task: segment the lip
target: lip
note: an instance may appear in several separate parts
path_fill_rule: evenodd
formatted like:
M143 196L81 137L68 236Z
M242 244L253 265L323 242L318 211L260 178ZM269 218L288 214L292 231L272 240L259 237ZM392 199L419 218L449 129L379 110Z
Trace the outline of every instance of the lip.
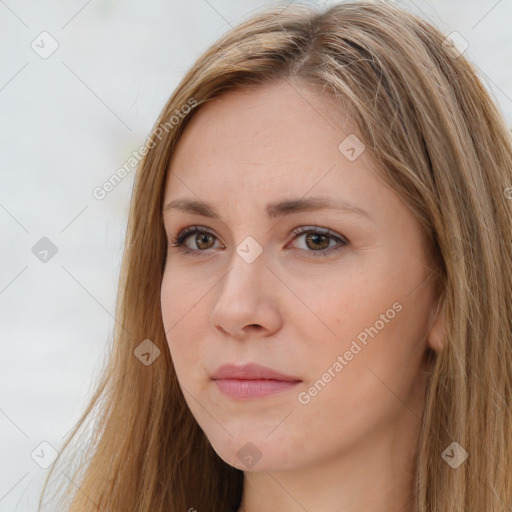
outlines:
M278 372L270 368L255 364L237 365L228 364L219 367L211 377L221 392L231 398L238 399L248 399L261 398L291 389L299 383L301 379Z
M211 378L214 380L223 379L256 380L271 380L289 382L297 382L302 380L297 377L286 375L270 368L256 364L250 363L249 364L241 365L226 364L219 367L214 373Z

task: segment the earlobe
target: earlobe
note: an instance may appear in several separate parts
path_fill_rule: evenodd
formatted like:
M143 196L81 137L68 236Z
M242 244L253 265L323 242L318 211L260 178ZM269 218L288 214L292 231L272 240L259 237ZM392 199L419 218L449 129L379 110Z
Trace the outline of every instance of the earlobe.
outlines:
M444 297L440 297L435 313L433 314L433 318L427 341L430 348L436 352L438 352L442 350L444 346L446 338L445 311L445 302Z

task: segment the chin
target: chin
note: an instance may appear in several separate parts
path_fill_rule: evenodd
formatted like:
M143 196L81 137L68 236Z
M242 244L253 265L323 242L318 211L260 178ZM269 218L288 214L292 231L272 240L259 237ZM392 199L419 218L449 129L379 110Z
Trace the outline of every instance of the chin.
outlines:
M242 471L280 471L290 469L294 466L288 455L288 448L284 442L276 436L274 439L267 438L268 431L259 435L248 435L242 431L239 435L233 435L233 438L226 436L221 440L209 439L214 450L221 459L231 466Z

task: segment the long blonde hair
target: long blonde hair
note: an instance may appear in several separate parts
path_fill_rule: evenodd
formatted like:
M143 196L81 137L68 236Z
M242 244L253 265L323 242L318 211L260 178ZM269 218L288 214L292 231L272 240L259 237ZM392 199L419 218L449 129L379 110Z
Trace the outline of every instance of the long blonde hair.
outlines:
M297 79L329 93L356 124L367 147L389 185L400 195L421 223L430 244L445 313L446 329L442 347L432 358L420 438L418 442L415 497L411 507L416 512L509 512L512 505L512 172L512 146L510 130L480 79L477 68L445 41L446 35L425 21L399 7L383 2L358 1L338 4L324 10L300 4L266 8L228 32L199 58L172 94L157 121L149 149L136 172L118 293L112 346L91 401L66 442L45 483L40 506L50 478L65 453L72 449L74 465L59 471L65 485L64 494L49 505L53 512L62 503L72 512L104 511L127 512L230 511L240 503L244 473L219 459L187 407L176 377L161 320L160 289L166 256L166 241L161 214L164 186L171 156L187 123L200 106L224 92L239 87L257 87L281 80ZM147 338L159 348L160 356L150 365L142 364L133 351ZM454 470L441 455L455 441L469 454L466 460ZM186 116L175 115L192 100L194 106ZM84 427L90 419L95 419L90 435Z

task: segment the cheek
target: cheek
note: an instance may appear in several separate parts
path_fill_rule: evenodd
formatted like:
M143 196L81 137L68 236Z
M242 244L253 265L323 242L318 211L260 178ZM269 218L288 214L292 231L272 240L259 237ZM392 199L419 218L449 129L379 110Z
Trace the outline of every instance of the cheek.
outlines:
M202 315L200 311L201 305L200 299L194 291L194 287L187 284L186 276L179 272L175 272L166 268L162 281L161 292L161 305L162 319L167 341L172 359L179 379L190 380L190 368L194 367L195 363L200 356L198 349L201 338L198 322L193 321Z
M166 333L172 328L172 332L181 328L180 324L192 314L194 309L200 301L200 292L186 271L180 271L176 265L171 265L167 264L163 276L161 287L161 301L162 317L165 324L166 322Z
M338 375L344 374L343 378L331 379L350 388L359 388L363 395L370 393L376 378L370 370L390 381L403 371L406 364L416 365L421 355L421 341L423 334L424 299L410 292L412 285L408 288L407 275L399 279L391 271L374 266L362 272L340 273L338 277L330 279L316 279L316 286L311 279L300 282L296 289L298 297L305 297L304 304L292 309L299 337L304 344L303 359L309 361L308 379L314 382L330 369ZM342 370L336 363L342 357ZM412 281L416 283L415 276L411 276ZM328 384L330 388L337 384Z
M289 298L295 305L287 310L295 318L291 323L288 318L288 323L297 324L302 332L299 338L313 350L314 359L326 361L338 353L342 353L350 348L351 341L364 331L365 327L374 323L379 317L379 313L385 304L384 310L391 306L388 294L383 292L382 286L368 286L368 274L340 271L337 275L334 271L327 277L318 276L299 281L295 278L294 291L296 298Z

